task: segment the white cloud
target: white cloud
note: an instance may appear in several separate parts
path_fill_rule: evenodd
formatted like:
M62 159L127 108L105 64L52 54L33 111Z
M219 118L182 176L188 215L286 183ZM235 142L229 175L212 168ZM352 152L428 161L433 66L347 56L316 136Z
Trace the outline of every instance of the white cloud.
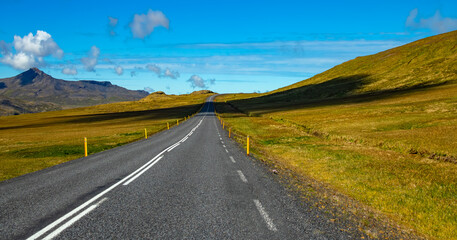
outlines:
M51 56L61 59L63 56L63 51L56 43L53 39L51 35L47 32L38 30L35 36L31 33L23 37L15 35L14 39L12 44L15 50L15 53L13 53L11 48L8 44L3 41L0 42L0 46L3 57L0 61L5 64L7 64L17 69L23 70L27 69L31 67L36 67L40 66L45 65L44 57Z
M116 27L118 23L118 18L113 18L115 17L108 16L108 21L109 19L108 27L109 33L112 37L113 36L117 35L115 31L114 30L115 26Z
M149 87L144 87L144 90L150 93L155 92L155 90Z
M0 54L5 55L9 54L11 51L12 50L11 45L2 40L0 40Z
M89 50L88 56L81 59L81 61L83 64L85 69L90 72L95 72L95 67L98 61L98 58L100 54L100 49L95 46L92 46L90 52Z
M71 67L67 67L63 68L61 72L64 74L69 75L77 75L78 73L76 68L72 66Z
M132 21L129 25L132 32L134 38L139 38L143 39L152 33L156 27L162 26L168 29L169 27L169 19L160 11L154 11L150 9L147 14L135 14Z
M162 76L161 74L161 77L168 77L174 79L178 78L180 76L179 72L175 71L171 71L171 70L167 68L164 72Z
M186 81L189 82L190 82L192 88L207 88L209 83L210 84L212 85L215 84L215 79L211 79L205 80L199 76L197 75L193 75Z
M30 33L22 38L19 36L14 36L13 44L16 51L21 52L32 55L32 56L41 57L52 55L55 57L60 58L63 56L63 52L60 48L55 42L52 38L51 35L46 32L38 30L35 36L31 33Z
M146 65L146 68L151 71L155 73L159 76L160 76L161 72L161 68L154 64L150 64Z
M117 75L122 75L123 73L123 68L122 67L118 65L118 67L117 65L114 69Z
M41 65L33 56L22 52L18 52L20 53L14 54L10 53L10 54L4 56L0 61L11 66L16 69L23 70L25 70L33 67L37 67Z
M149 64L145 66L148 70L153 72L157 74L158 77L162 78L166 78L166 77L174 79L175 79L181 76L180 75L178 71L173 71L168 68L166 68L162 73L162 69L158 66L155 64Z
M457 29L457 18L447 18L449 17L443 18L439 10L435 12L434 16L427 18L422 18L417 20L418 13L418 9L413 9L407 18L405 25L408 27L415 29L428 29L434 32L438 33L442 33L451 31Z

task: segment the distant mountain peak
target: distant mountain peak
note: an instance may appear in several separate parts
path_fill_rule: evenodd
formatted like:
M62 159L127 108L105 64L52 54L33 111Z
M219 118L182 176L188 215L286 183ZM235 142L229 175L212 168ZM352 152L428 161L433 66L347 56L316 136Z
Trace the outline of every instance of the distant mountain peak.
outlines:
M45 78L52 78L51 76L45 73L37 68L33 67L35 68L30 68L30 69L16 76L20 81L21 85L25 85L32 84L37 77L41 77L40 78L36 80L41 80Z
M39 69L35 67L31 68L27 71L32 71L38 74L44 74L44 72Z

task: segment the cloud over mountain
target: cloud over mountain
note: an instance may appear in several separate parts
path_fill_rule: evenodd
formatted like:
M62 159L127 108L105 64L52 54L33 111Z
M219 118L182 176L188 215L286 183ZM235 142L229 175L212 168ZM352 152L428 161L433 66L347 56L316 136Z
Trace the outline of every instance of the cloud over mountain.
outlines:
M451 31L457 29L457 19L454 18L442 17L440 11L435 12L434 16L427 18L422 18L417 20L418 12L417 8L411 11L406 21L406 26L415 29L429 29L434 32L438 33L442 33Z
M59 59L63 57L64 52L57 44L49 33L42 31L38 30L36 34L30 33L26 36L22 37L15 35L12 45L14 47L15 53L13 53L12 49L4 41L0 42L1 54L2 52L3 56L0 61L5 64L9 65L16 69L23 70L34 67L45 65L44 57L51 56Z
M98 48L94 45L95 46L92 46L89 52L87 57L82 58L81 61L84 66L85 69L90 72L95 72L95 67L98 61L98 58L100 54L100 49Z
M200 88L205 89L203 88L208 88L208 85L212 85L215 84L215 79L209 79L205 80L201 77L197 75L193 75L186 81L189 82L190 82L192 88Z

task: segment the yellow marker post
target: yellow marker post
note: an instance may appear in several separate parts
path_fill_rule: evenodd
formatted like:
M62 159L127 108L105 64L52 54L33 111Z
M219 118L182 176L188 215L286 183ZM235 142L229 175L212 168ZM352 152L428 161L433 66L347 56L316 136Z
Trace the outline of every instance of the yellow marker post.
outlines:
M247 136L247 155L249 155L249 146L250 148L249 143L249 136Z
M231 136L231 128L229 128L229 139Z
M145 133L145 138L146 140L148 136L147 135L147 129L146 128L144 129Z
M87 139L85 136L84 140L84 144L85 156L86 158L88 156L87 145Z
M177 127L179 124L179 120L177 120Z
M167 129L169 130L170 129L169 124L167 121Z
M223 122L223 130L225 127L225 122Z

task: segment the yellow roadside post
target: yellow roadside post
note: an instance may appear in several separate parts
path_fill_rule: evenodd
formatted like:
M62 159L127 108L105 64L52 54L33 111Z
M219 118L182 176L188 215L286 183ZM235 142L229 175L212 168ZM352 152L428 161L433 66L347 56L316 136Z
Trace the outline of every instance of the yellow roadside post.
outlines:
M225 129L225 122L223 122L223 129Z
M247 155L249 155L249 136L247 136Z
M87 146L87 139L88 138L84 137L84 143L85 157L89 156L88 155Z
M231 128L229 128L229 139L231 136Z
M177 121L177 127L179 124L179 120L175 120Z
M169 130L170 129L169 124L167 121L167 129Z
M146 128L144 129L145 133L145 138L146 140L148 136L147 135L147 129Z

